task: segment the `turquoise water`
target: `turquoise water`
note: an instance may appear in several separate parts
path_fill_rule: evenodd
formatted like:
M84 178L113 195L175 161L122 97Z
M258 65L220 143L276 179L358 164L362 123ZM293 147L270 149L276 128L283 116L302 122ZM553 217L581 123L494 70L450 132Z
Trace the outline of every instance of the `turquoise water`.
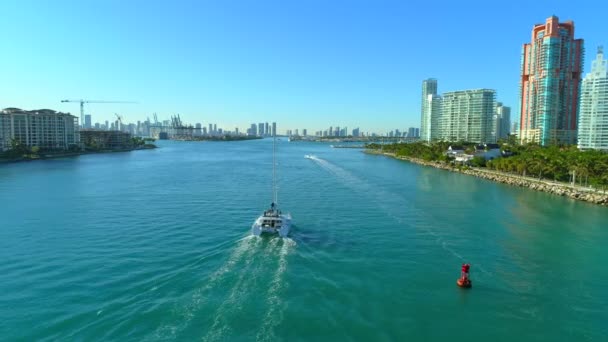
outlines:
M608 208L601 207L363 153L350 149L333 149L324 144L278 141L279 205L294 216L291 239L249 237L250 225L271 200L271 140L226 143L161 141L159 149L6 165L0 165L0 331L3 340L81 340L160 341L168 340L245 341L367 341L444 340L605 341L608 335ZM473 290L463 290L454 285L463 261L472 263ZM316 160L305 159L304 154L315 154Z

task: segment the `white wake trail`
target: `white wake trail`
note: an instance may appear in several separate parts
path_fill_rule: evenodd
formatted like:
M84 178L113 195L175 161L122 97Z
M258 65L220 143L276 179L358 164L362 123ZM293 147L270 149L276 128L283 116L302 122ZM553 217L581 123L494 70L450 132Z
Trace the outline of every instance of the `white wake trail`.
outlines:
M256 337L256 341L277 341L274 329L277 326L284 320L284 312L287 306L282 296L289 284L283 279L288 265L287 257L297 244L294 240L287 238L283 238L282 245L279 254L278 266L273 276L273 279L267 293L267 301L268 309L264 316L262 325Z
M238 244L232 252L225 263L209 276L204 285L196 289L186 305L175 310L180 318L171 321L179 321L178 325L163 325L158 328L151 339L156 340L175 339L179 333L185 329L193 318L198 310L204 305L208 298L208 293L218 285L225 278L227 274L233 272L236 266L243 258L250 259L260 244L261 240L254 236L248 236L238 241Z
M214 315L214 321L212 326L202 340L205 341L223 341L228 339L228 335L232 329L229 324L231 318L236 313L242 309L241 304L245 295L255 295L251 290L256 278L262 270L266 269L267 265L260 259L256 260L252 257L247 260L243 268L240 272L239 276L227 297L218 308ZM274 237L260 253L262 256L282 254L282 251L278 251L280 242L284 239ZM251 265L255 262L253 269Z

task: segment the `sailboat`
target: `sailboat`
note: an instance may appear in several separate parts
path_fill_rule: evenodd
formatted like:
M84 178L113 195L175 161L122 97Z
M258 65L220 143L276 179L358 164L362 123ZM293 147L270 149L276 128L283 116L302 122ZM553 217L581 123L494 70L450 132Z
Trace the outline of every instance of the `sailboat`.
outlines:
M278 204L276 181L276 138L273 136L273 171L272 194L273 199L269 209L265 210L255 221L252 226L252 235L259 236L263 233L279 234L280 237L287 237L289 233L291 225L291 215L288 213L284 213L279 209Z

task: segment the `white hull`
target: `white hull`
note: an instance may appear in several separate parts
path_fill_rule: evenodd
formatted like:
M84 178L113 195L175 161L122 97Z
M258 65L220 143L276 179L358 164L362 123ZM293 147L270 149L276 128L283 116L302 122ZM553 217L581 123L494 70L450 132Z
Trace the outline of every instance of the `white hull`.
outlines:
M278 216L266 216L262 215L256 220L252 226L252 235L259 236L263 234L277 234L281 237L287 237L290 231L291 225L291 218L290 214L282 214ZM279 221L281 224L268 224L269 220Z

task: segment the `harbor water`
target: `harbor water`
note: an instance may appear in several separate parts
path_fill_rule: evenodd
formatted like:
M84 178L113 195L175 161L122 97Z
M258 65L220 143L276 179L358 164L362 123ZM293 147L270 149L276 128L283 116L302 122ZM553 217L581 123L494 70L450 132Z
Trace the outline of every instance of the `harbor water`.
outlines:
M608 208L373 155L354 149L340 149L321 143L277 141L279 207L294 216L290 239L250 236L250 226L272 199L272 139L228 142L158 142L159 149L0 165L0 338L4 341L107 341L409 341L514 341L606 341L608 337ZM471 263L472 290L457 288L456 283L462 262Z

